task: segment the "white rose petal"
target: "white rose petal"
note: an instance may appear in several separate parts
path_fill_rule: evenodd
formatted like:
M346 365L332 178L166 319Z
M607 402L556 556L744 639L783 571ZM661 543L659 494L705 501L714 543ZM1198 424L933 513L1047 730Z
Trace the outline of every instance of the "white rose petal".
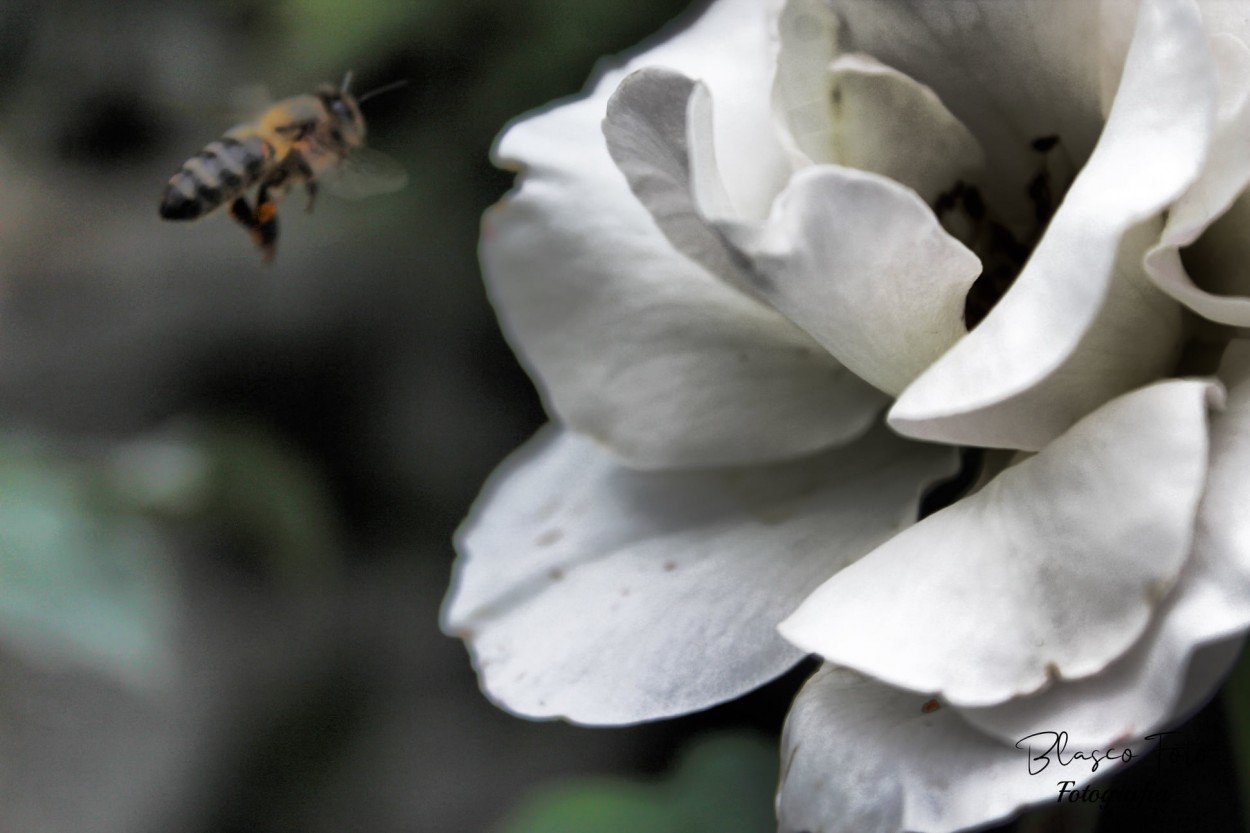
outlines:
M778 798L779 830L783 833L896 833L907 831L945 833L1001 819L1032 803L1057 800L1060 781L1071 780L1078 789L1091 779L1091 764L1061 769L1054 760L1045 772L1040 761L1030 764L1028 751L983 735L964 722L955 710L913 693L899 691L845 669L825 665L800 692L788 718L782 744L782 772ZM1100 761L1097 777L1108 776L1124 765L1120 760Z
M1095 151L1071 187L1022 274L985 320L902 393L890 414L890 424L907 435L934 441L1037 450L1099 403L1169 371L1175 362L1179 321L1144 278L1132 279L1141 267L1123 260L1122 244L1133 230L1182 193L1200 173L1214 125L1217 89L1216 73L1198 12L1192 2L1145 1L1113 109Z
M1209 238L1200 244L1200 253L1194 258L1211 276L1210 288L1221 290L1219 295L1195 285L1182 264L1179 251L1197 241L1234 203L1250 181L1250 73L1250 48L1230 35L1218 35L1210 39L1220 75L1221 105L1209 161L1199 178L1172 208L1160 243L1147 254L1145 262L1149 276L1165 292L1204 317L1217 322L1237 326L1250 326L1250 282L1246 281L1250 266L1245 263L1250 251L1245 242L1246 205L1241 205L1234 222L1221 227L1215 236L1228 236L1227 242ZM1234 293L1243 297L1227 297Z
M913 192L884 177L833 166L813 167L796 174L764 224L705 220L700 197L692 190L691 149L707 147L707 126L701 118L689 118L699 89L692 81L674 73L646 69L629 77L610 101L604 129L613 157L635 191L675 246L735 284L753 291L808 332L840 362L880 390L896 394L963 335L964 298L980 270L980 260L941 228L929 207ZM713 182L711 161L702 164ZM700 190L716 192L715 186L706 185Z
M443 626L469 641L486 691L504 706L522 714L600 724L626 723L678 714L736 697L780 674L804 655L779 638L775 625L827 577L912 522L924 485L955 470L954 454L948 449L911 444L878 429L852 446L793 464L700 473L635 472L624 468L588 441L548 428L497 472L459 535L460 559Z
M1099 103L1099 3L1082 0L902 0L893 3L876 0L832 0L838 17L837 36L841 52L864 52L933 89L946 108L981 141L988 169L996 174L985 182L987 198L1010 218L1027 216L1032 212L1022 185L1035 174L1037 160L1028 143L1039 137L1057 135L1062 138L1061 151L1074 169L1088 157L1103 123Z
M633 465L649 468L752 463L794 457L848 441L865 431L885 400L827 356L810 338L776 312L732 288L675 250L634 196L610 157L599 128L609 95L628 70L653 62L701 77L713 92L727 92L717 120L716 154L727 163L726 193L742 216L766 213L788 165L768 122L754 114L767 111L775 49L767 35L768 4L733 0L718 3L688 28L620 68L605 72L588 98L519 121L499 140L497 162L522 170L519 187L485 217L481 255L488 287L506 332L542 390L549 409L567 426L599 439Z
M1243 633L1250 625L1250 509L1245 500L1246 471L1250 471L1250 345L1241 342L1229 351L1220 375L1228 386L1227 409L1213 416L1211 431L1211 463L1204 496L1199 507L1193 551L1178 582L1140 640L1127 654L1092 679L1060 682L1040 695L981 710L966 710L967 717L976 725L1003 738L1018 738L1045 727L1061 726L1077 745L1098 746L1163 723L1180 709L1182 678L1179 671L1187 666L1195 647ZM1239 650L1239 637L1216 651L1223 653L1190 672L1190 680L1206 684L1197 694L1204 699L1222 679Z
M808 332L841 363L884 392L897 394L964 335L964 300L982 265L975 255L941 228L930 209L912 192L885 178L848 169L816 166L798 174L778 200L767 225L761 229L725 228L726 233L751 260L758 293Z
M1207 382L1172 381L1127 394L1092 414L1040 453L1005 471L980 491L921 521L829 580L780 626L788 640L829 660L913 691L938 693L959 706L985 706L1035 692L1059 678L1082 678L1103 670L1142 635L1191 552L1195 514L1207 473L1207 400L1217 391Z
M1250 345L1234 327L1250 327L1250 14L1211 0L715 0L636 54L604 66L585 96L518 120L499 141L496 162L519 172L517 188L484 218L482 263L506 333L538 383L554 422L499 468L457 535L458 560L441 627L466 641L487 696L519 715L613 726L696 711L745 694L814 652L827 661L799 695L785 729L778 811L782 833L941 833L985 825L1114 773L1119 761L1055 767L1040 778L1032 741L1063 733L1069 748L1139 747L1210 697L1250 631ZM1175 378L1208 370L1230 340L1216 379Z
M1210 699L1240 657L1245 642L1241 635L1208 643L1185 640L1199 627L1187 632L1183 624L1161 635L1152 627L1140 645L1098 675L1084 680L1059 682L1041 694L986 708L960 708L961 715L975 728L1002 741L1013 742L1039 732L1065 731L1072 747L1090 749L1122 744L1126 738L1142 738L1163 727L1177 724ZM1194 619L1204 621L1200 611Z
M710 97L707 87L669 69L649 68L635 72L622 81L608 103L602 130L612 159L627 179L631 189L675 248L730 284L754 296L749 264L728 242L721 231L706 218L710 215L734 217L716 159Z
M837 164L881 174L916 190L929 203L961 178L981 168L985 158L978 142L929 88L866 54L836 54L836 18L832 8L819 0L791 0L779 20L781 42L773 106L783 139L800 167L815 164Z
M852 54L842 55L830 65L831 97L834 103L830 158L820 160L881 174L915 190L924 202L931 203L957 180L979 170L985 161L979 144L966 127L948 111L932 90L868 56Z

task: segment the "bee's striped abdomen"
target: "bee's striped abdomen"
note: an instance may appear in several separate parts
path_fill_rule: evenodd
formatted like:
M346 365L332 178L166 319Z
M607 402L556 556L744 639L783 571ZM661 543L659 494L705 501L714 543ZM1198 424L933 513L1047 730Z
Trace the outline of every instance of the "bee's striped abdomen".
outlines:
M161 203L160 215L166 219L193 219L207 213L244 192L261 178L267 161L274 153L272 147L258 136L241 139L225 137L210 144L186 162L170 180Z

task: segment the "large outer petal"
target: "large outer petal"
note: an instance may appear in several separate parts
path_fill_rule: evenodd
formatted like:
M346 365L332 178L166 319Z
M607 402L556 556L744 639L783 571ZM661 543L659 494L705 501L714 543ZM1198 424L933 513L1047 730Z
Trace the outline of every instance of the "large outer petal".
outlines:
M1191 553L1195 515L1207 473L1207 399L1216 392L1207 381L1172 381L1128 394L1096 411L1039 454L1008 469L980 491L923 520L833 577L780 626L783 634L795 644L887 682L919 692L939 692L955 705L986 706L1038 691L1057 678L1083 678L1105 669L1141 636Z
M1250 343L1238 342L1229 350L1219 374L1228 386L1227 409L1212 417L1210 473L1196 520L1194 550L1177 583L1140 641L1123 657L1092 679L1060 682L1041 694L987 709L965 709L965 716L975 725L1004 739L1014 739L1050 727L1062 726L1077 745L1097 746L1162 725L1183 706L1181 686L1186 667L1195 698L1202 699L1216 686L1239 651L1240 637L1250 625L1250 506L1245 499L1250 468ZM1195 653L1203 644L1211 646L1200 659Z
M1113 110L1091 159L1078 176L1020 277L987 318L903 393L890 415L891 424L905 434L928 440L1037 450L1095 406L1169 370L1178 344L1178 315L1141 273L1138 262L1116 261L1135 248L1127 237L1181 194L1200 173L1214 127L1218 89L1216 72L1198 12L1191 0L1143 2L1137 28Z
M811 679L797 697L783 733L783 766L778 801L780 833L945 833L1000 819L1030 804L1057 800L1059 781L1071 780L1082 786L1094 776L1085 762L1061 769L1053 762L1044 770L1030 775L1029 753L977 732L961 720L957 712L913 693L899 691L845 669L826 666ZM1097 777L1109 775L1124 765L1117 761L1100 763Z
M730 287L672 248L609 157L600 129L608 96L628 71L644 65L669 66L702 80L724 105L718 108L716 153L732 174L723 185L738 214L763 214L788 172L788 162L772 136L768 100L774 58L768 20L771 4L747 0L720 0L679 34L619 67L605 71L588 97L520 120L502 136L495 155L499 164L522 170L519 187L484 219L482 258L489 290L507 335L538 382L550 410L571 428L600 439L633 465L650 468L745 463L796 456L846 441L864 431L883 401L775 311Z
M793 464L699 473L638 472L623 468L586 439L548 428L496 473L459 535L460 562L444 614L444 628L467 639L487 693L505 707L525 715L600 724L627 723L692 711L738 696L781 673L803 655L776 635L776 624L827 577L913 521L923 485L955 470L951 450L909 443L880 428L849 447Z
M1194 549L1177 583L1137 644L1124 656L1095 677L1078 681L1061 681L1042 694L986 709L964 710L969 721L1003 738L1018 738L1044 727L1062 726L1078 744L1096 746L1164 722L1167 716L1175 713L1181 693L1182 672L1199 646L1242 635L1250 625L1250 507L1245 498L1250 470L1250 343L1238 340L1229 348L1219 374L1228 387L1227 408L1212 417L1210 470L1196 519ZM1189 669L1191 683L1206 684L1197 694L1210 693L1228 666L1218 660L1219 651L1235 653L1240 640L1234 638L1231 644L1218 644L1210 650L1218 655Z
M1189 641L1211 619L1195 608L1188 609L1189 622L1169 626L1167 631L1152 630L1124 657L1093 678L1077 681L1062 681L1035 697L1024 698L984 709L960 709L961 714L975 728L1010 743L1038 732L1064 730L1074 748L1101 748L1122 743L1125 738L1143 737L1159 727L1173 724L1209 700L1242 654L1243 638L1235 635L1209 643Z

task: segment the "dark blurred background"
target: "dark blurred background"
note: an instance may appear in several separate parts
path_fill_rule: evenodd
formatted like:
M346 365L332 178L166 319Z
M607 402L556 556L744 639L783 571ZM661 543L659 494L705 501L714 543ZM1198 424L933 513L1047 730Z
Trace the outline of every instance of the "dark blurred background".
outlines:
M477 273L478 217L512 182L487 161L491 140L509 118L581 88L596 58L634 45L681 9L684 0L588 3L577 0L221 0L209 3L186 0L6 0L0 7L0 500L0 545L0 664L0 829L7 833L194 831L475 831L496 829L533 788L568 775L661 773L677 750L671 728L597 731L517 720L481 696L462 644L438 633L437 618L452 563L451 536L488 472L545 419L532 388L502 340ZM357 93L402 78L409 86L367 103L370 145L403 162L411 177L405 191L352 204L324 194L309 216L298 193L284 205L276 262L266 268L242 231L221 214L189 225L161 222L156 211L164 184L185 159L269 102L338 80L351 68ZM766 728L776 729L785 704L767 709Z
M643 728L596 730L522 721L496 710L480 694L462 645L439 634L436 618L452 565L451 535L487 473L545 419L535 393L502 339L480 283L475 253L479 214L511 185L487 160L491 140L508 118L580 89L597 58L633 46L687 6L685 0L223 0L5 1L0 7L0 558L0 833L267 833L281 831L511 831L591 833L587 819L615 819L613 830L769 830L777 729L807 667L743 701L696 717ZM400 160L411 174L406 190L355 204L324 196L307 216L299 193L285 204L276 262L265 267L243 232L222 215L192 224L162 223L156 212L163 185L185 159L265 103L338 80L351 68L357 93L402 78L410 85L366 104L371 146ZM729 816L672 821L679 794ZM1235 795L1227 751L1210 776Z

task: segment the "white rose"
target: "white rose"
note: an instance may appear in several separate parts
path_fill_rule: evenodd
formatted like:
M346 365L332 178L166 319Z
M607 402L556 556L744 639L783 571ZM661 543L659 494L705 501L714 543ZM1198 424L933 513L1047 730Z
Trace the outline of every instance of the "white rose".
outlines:
M693 711L746 693L814 651L830 662L800 693L783 740L782 831L941 831L979 825L1056 796L1061 779L1083 785L1151 747L1145 737L1203 702L1226 672L1250 623L1250 518L1238 488L1250 467L1250 346L1235 328L1250 326L1250 240L1240 227L1250 207L1250 25L1231 3L959 0L716 0L699 17L625 62L604 67L587 96L522 119L503 134L496 157L520 173L518 188L484 218L482 264L502 322L556 420L496 472L460 533L458 566L443 625L468 641L487 694L517 714L616 725ZM1024 738L1062 730L1069 751L1118 750L1098 768L1038 774ZM923 491L958 470L957 447L987 449L971 493L917 522Z

